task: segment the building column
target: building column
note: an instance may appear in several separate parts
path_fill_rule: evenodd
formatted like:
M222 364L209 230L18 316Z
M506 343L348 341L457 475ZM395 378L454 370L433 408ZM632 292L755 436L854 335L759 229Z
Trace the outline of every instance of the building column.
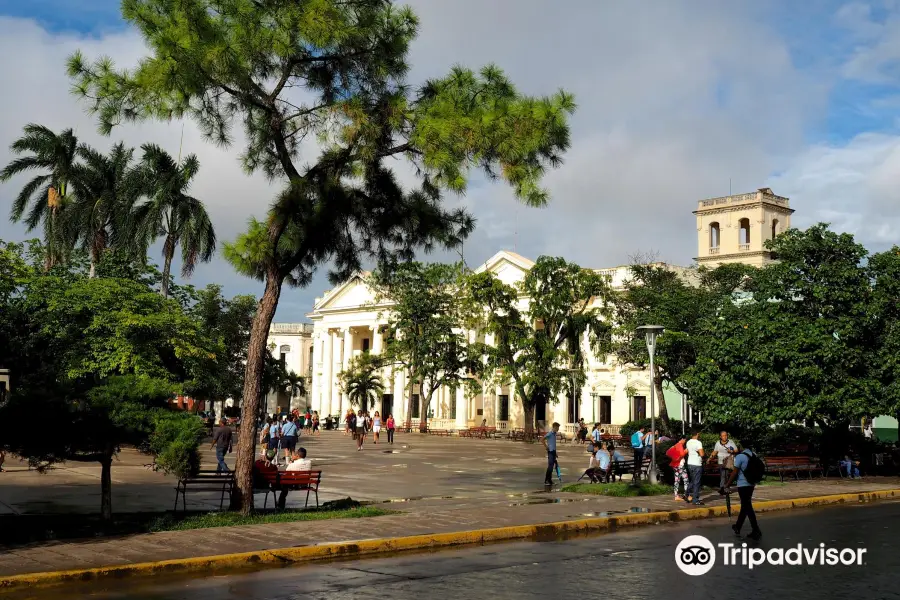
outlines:
M315 334L312 339L313 347L311 370L311 377L309 393L309 405L311 409L321 412L320 391L322 379L318 365L322 362L322 351L321 334Z
M322 371L318 388L318 397L320 418L333 414L331 402L332 378L332 365L333 367L332 355L334 344L333 335L330 331L325 330L322 337L322 349L321 353Z
M380 327L378 323L372 324L373 334L372 353L379 356L383 351L383 336L379 328Z
M343 345L342 370L346 371L349 368L353 353L353 349L354 335L351 328L348 327L343 330ZM351 407L349 396L346 392L341 391L340 395L341 401L341 414Z

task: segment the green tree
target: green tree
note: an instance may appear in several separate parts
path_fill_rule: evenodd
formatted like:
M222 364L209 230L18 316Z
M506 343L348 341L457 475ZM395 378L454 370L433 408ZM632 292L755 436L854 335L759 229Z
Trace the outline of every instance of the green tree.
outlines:
M894 246L891 250L871 255L868 261L868 270L872 288L870 311L873 346L873 357L869 360L875 371L874 375L881 387L879 393L890 411L886 413L900 417L900 247Z
M144 250L130 233L128 224L134 204L140 193L138 174L132 166L133 150L118 142L107 155L85 145L79 145L78 155L82 162L76 164L73 178L75 197L70 217L74 231L90 258L90 278L95 277L104 252L112 245L129 254Z
M493 339L475 344L484 360L473 363L480 365L478 373L484 380L503 385L514 385L514 392L524 408L526 438L533 434L535 406L540 402L556 402L559 394L570 388L573 375L577 386L584 384L585 345L581 342L587 337L590 350L599 355L605 354L610 348L611 327L609 323L611 291L608 281L604 276L559 258L541 256L525 277L518 289L502 282L491 272L474 273L469 279L467 297L474 320L469 326Z
M669 417L663 394L664 382L674 386L681 394L689 394L683 375L696 362L697 346L705 322L717 314L723 304L729 302L753 269L743 264L724 265L713 271L705 269L685 272L660 264L636 264L631 266L631 277L625 282L623 291L615 296L616 324L614 354L619 362L645 369L649 363L645 336L637 331L638 326L653 324L665 327L665 333L658 338L655 355L653 381L664 432L671 433Z
M0 173L0 182L5 182L17 175L36 170L42 171L23 186L13 203L11 217L12 222L25 222L29 232L43 223L46 254L44 267L48 269L65 260L68 251L74 243L63 226L70 187L75 167L78 142L72 130L67 129L58 134L44 126L32 123L24 126L24 135L11 144L12 153L21 156L13 160Z
M164 237L163 254L162 295L168 298L171 266L177 245L182 247L182 277L190 277L198 261L209 262L216 251L216 237L213 225L202 201L187 194L192 181L199 169L199 161L194 154L187 156L183 162L177 162L165 151L155 144L144 144L141 168L141 186L149 199L135 208L133 218L136 235L146 249L160 236Z
M377 302L390 304L387 314L389 331L384 350L384 361L393 365L400 365L409 372L407 427L411 426L414 383L418 380L420 388L420 431L427 432L427 417L433 394L443 386L458 387L466 376L470 360L465 337L462 332L462 317L458 300L463 281L463 266L434 263L407 262L384 267L375 272L369 280L376 293Z
M872 371L875 340L871 333L871 281L864 263L867 253L849 234L837 234L821 223L804 231L790 230L766 244L780 260L757 271L748 286L749 297L722 305L721 312L707 320L695 365L688 372L693 405L702 411L706 421L760 427L792 421L815 423L836 434L846 432L848 423L867 415L882 414L891 408Z
M338 374L342 389L348 396L352 404L359 407L363 410L367 410L370 405L374 406L384 393L385 389L382 377L380 376L379 369L384 365L377 357L364 353L352 359L348 365L347 369Z
M549 195L538 185L547 166L556 165L569 142L567 117L575 109L572 97L563 91L545 99L522 96L497 67L487 67L477 74L461 67L416 89L405 82L408 48L419 25L413 12L385 0L312 0L300 2L241 0L122 0L123 17L139 29L152 53L133 70L116 70L108 58L90 64L79 52L70 58L68 69L78 93L89 99L105 133L121 120L193 118L213 141L229 144L234 120L242 121L247 142L241 157L244 167L285 181L264 222L252 221L247 233L225 251L240 272L266 282L250 335L242 410L255 415L262 397L267 335L284 284L307 285L319 264L331 260L333 281L343 280L359 269L363 259L411 259L415 249L457 245L474 225L464 209L444 210L441 201L445 192L464 192L469 168L480 168L511 183L517 196L530 205L545 205ZM239 441L234 506L248 512L252 507L252 434ZM415 168L421 184L404 189L397 181L390 160L405 157ZM317 139L323 143L319 157L303 166L298 162L302 140ZM297 88L308 92L298 100Z

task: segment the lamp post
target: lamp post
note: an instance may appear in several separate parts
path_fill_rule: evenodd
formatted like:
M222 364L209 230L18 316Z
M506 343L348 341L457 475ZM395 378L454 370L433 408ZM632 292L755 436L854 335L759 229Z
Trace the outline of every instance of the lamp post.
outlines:
M592 418L591 422L592 424L597 422L596 419L596 399L598 395L596 392L591 392L592 404Z
M650 484L654 486L657 482L656 451L656 440L655 415L656 411L655 406L655 349L657 337L664 331L664 327L657 325L645 325L637 328L637 331L645 334L646 343L650 360L650 374L651 384L650 388L651 404L651 433L652 437L651 454L651 462L648 471L648 479Z

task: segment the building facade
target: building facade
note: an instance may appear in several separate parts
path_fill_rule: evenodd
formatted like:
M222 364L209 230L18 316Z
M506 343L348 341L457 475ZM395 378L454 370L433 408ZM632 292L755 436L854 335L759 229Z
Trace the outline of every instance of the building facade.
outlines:
M313 325L309 323L273 323L270 327L267 343L270 353L276 358L282 361L286 369L304 377L304 382L307 393L303 395L293 395L289 392L284 390L269 390L266 396L266 412L270 414L295 409L304 410L311 407L309 390L312 386L312 345Z

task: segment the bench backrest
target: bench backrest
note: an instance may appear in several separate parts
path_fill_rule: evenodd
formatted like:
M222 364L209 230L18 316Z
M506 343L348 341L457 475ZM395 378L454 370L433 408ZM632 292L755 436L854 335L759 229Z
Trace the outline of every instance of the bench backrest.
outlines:
M322 471L285 471L278 473L278 484L283 485L305 485L318 484L320 481Z
M227 482L234 479L234 472L223 473L212 470L200 470L196 474L183 477L179 481L186 483L204 483Z

